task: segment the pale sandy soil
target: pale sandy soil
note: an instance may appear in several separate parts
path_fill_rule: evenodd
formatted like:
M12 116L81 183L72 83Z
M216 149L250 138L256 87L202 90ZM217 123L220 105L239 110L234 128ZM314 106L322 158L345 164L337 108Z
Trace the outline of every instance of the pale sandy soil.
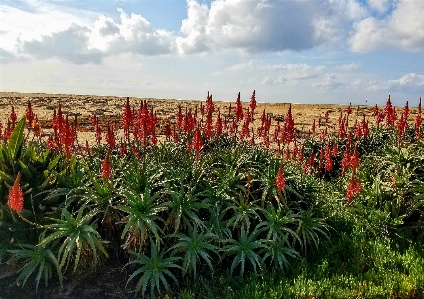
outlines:
M4 126L7 121L13 104L18 118L24 116L28 101L31 101L34 110L42 124L45 133L49 133L49 123L52 118L54 110L61 104L63 113L73 120L76 115L78 119L78 137L80 143L85 143L86 138L90 143L94 143L94 135L92 131L90 118L94 115L99 116L104 124L116 120L120 121L126 98L124 97L83 95L56 94L22 93L0 92L0 120ZM327 126L331 133L337 128L337 120L341 112L345 113L347 106L343 105L315 104L292 104L292 111L296 129L307 132L315 118L317 125L317 131L321 131ZM178 106L182 107L184 112L186 107L194 110L196 106L200 107L200 101L188 101L182 100L130 98L130 104L137 111L142 100L147 100L149 108L153 107L161 123L168 119L174 122L178 111ZM264 108L273 118L271 133L276 120L282 120L289 107L289 103L259 103L255 111L255 127L260 125L260 117ZM353 113L350 118L352 125L356 119L361 120L364 113L371 124L375 121L371 115L373 106L352 106ZM215 105L220 108L222 114L228 114L229 102L214 101ZM329 111L329 123L324 124L324 114ZM418 109L411 109L410 123L415 115ZM323 126L318 129L318 120L321 115ZM250 98L242 99L245 109ZM234 107L234 101L230 106ZM399 113L401 108L398 108Z

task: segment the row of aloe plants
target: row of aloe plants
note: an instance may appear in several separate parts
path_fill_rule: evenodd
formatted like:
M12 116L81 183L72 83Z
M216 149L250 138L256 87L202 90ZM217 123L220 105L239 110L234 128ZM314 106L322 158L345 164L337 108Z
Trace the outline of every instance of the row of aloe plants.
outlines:
M190 111L183 117L180 109L172 132L168 123L164 129L167 140L159 144L155 142L156 127L155 114L142 104L139 113L145 115L135 122L127 103L123 115L124 140L119 147L115 145L113 131L108 127L107 143L79 151L72 136L76 127L58 113L52 122L54 132L46 142L40 138L29 141L25 133L25 119L14 119L0 149L1 174L1 226L3 258L23 264L18 280L25 283L29 277L35 276L36 286L42 279L47 283L55 275L62 281L63 275L101 263L116 256L128 262L128 267L134 270L128 281L137 280L135 292L152 293L169 288L170 282L176 284L181 276L208 275L218 269L236 272L242 277L248 270L256 272L272 266L284 272L299 258L306 255L334 231L328 223L331 216L348 207L355 206L358 214L371 209L378 211L386 221L374 232L400 235L407 238L422 236L423 192L421 124L410 132L401 126L395 127L389 123L364 134L329 136L309 139L301 144L302 150L295 154L297 145L291 108L286 115L283 132L275 141L293 143L284 150L279 147L277 153L242 140L228 129L225 135L216 124L213 133L209 132L212 120L212 97L208 95L206 120L190 117ZM323 200L327 180L334 182L332 193L341 200L330 202ZM386 152L393 160L393 167L377 163L378 157ZM37 121L31 113L27 113L28 127L36 135ZM270 117L262 119L262 139L270 125ZM355 162L360 158L379 165L380 169ZM101 133L95 117L92 124L98 137ZM235 120L241 121L240 110L236 110ZM250 125L248 116L241 126ZM378 149L382 152L376 155L368 155ZM339 129L346 130L347 126L342 124ZM239 128L237 121L233 132ZM130 132L135 135L131 141Z

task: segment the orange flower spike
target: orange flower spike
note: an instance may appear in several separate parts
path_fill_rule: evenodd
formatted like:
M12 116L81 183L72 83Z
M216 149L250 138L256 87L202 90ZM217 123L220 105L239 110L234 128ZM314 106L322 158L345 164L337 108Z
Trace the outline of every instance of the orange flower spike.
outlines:
M282 189L284 189L284 188L286 184L284 176L282 169L282 164L280 161L280 166L275 180L277 188L279 193L281 193Z
M110 158L110 150L108 150L104 160L101 167L101 177L106 179L108 181L111 175L111 171Z
M23 208L23 203L24 201L22 189L21 190L20 183L21 173L19 172L13 185L9 193L9 198L8 203L11 209L17 212L21 212Z

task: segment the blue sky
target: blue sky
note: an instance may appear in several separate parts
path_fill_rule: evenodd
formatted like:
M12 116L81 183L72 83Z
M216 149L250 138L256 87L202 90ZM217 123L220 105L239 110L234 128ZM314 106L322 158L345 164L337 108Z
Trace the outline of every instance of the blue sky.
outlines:
M234 101L240 90L243 101L248 101L254 88L259 102L328 103L351 103L360 104L383 104L390 93L396 105L403 105L407 99L413 106L424 93L424 1L420 0L153 0L76 1L56 0L26 0L12 1L4 0L0 6L0 91L7 91L89 94L205 100L207 91L212 92L215 100Z

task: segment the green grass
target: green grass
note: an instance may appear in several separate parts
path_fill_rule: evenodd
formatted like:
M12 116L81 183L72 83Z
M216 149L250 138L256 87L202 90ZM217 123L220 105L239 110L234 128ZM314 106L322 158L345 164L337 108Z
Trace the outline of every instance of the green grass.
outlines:
M288 274L267 271L241 279L224 274L214 277L210 280L202 279L183 288L177 297L182 298L339 298L424 298L424 251L422 246L411 245L404 248L393 247L388 240L379 238L372 240L352 240L349 235L343 234L322 245L320 250L297 263Z

